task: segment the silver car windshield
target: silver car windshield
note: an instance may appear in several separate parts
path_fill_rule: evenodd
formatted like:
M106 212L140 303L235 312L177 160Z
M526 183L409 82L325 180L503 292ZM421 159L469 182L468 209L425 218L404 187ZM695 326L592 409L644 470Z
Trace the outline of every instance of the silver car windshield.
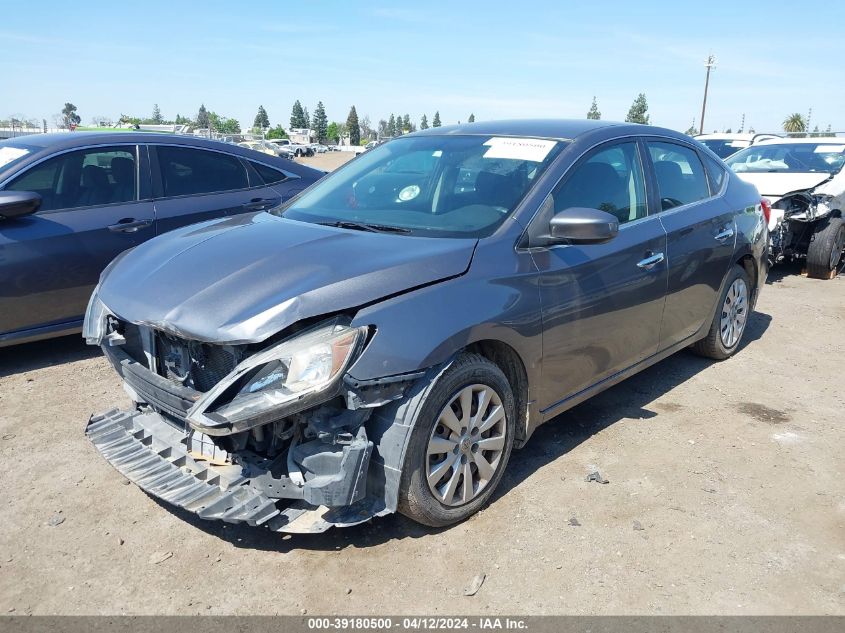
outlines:
M278 212L286 218L316 223L400 232L423 236L450 237L482 237L492 233L502 224L566 144L558 140L470 135L444 135L401 138L382 145L362 155L340 170L319 182L303 196Z
M845 138L842 144L818 143L794 143L755 145L740 151L725 160L726 164L736 173L757 173L772 172L793 173L826 172L834 175L840 171L845 163Z

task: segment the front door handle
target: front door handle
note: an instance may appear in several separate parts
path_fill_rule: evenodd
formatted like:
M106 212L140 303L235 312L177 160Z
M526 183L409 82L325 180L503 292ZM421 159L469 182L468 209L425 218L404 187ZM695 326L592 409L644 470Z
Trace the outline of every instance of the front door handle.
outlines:
M713 237L718 241L723 242L730 238L734 237L734 229L731 227L727 227Z
M655 253L648 256L644 259L638 262L637 266L645 270L650 270L659 263L663 262L665 258L664 253Z
M121 219L118 223L106 227L113 232L130 233L136 232L141 229L148 227L153 223L153 219L146 219L136 220L133 218Z

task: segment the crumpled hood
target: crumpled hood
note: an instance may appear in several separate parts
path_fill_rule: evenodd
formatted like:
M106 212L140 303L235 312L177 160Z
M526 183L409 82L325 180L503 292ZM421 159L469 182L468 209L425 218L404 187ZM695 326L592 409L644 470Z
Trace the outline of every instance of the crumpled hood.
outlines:
M755 186L760 194L768 198L773 202L788 193L810 189L829 179L831 174L823 172L793 173L761 172L735 172L741 179Z
M98 296L111 311L124 320L150 326L200 341L235 344L259 342L303 318L354 308L396 293L462 274L468 269L476 243L476 239L438 239L340 229L284 219L263 212L236 216L182 228L145 243L119 257L102 275Z

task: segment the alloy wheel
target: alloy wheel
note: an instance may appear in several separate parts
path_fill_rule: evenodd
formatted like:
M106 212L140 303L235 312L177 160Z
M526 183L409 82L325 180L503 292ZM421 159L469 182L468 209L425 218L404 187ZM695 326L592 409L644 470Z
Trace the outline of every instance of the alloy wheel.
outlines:
M505 448L507 424L505 411L499 394L488 385L474 384L463 388L455 394L441 411L432 431L427 448L427 479L430 490L441 503L451 507L466 504L479 495L493 479L500 465Z
M748 292L746 282L741 278L736 278L730 287L724 301L721 313L720 334L723 345L729 349L735 346L739 340L746 324L748 313Z

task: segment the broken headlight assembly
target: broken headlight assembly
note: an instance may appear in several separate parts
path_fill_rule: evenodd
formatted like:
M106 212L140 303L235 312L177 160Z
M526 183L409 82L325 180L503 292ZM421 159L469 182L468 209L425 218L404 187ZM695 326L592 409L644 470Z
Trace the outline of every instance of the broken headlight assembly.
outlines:
M98 293L98 286L92 294L87 307L84 319L82 335L88 345L100 345L103 339L107 334L107 323L108 317L113 315L99 298Z
M249 429L295 413L325 401L337 395L343 373L366 339L366 328L351 328L338 318L298 334L244 360L230 374L202 396L187 414L188 421L195 429L210 435L226 435Z

